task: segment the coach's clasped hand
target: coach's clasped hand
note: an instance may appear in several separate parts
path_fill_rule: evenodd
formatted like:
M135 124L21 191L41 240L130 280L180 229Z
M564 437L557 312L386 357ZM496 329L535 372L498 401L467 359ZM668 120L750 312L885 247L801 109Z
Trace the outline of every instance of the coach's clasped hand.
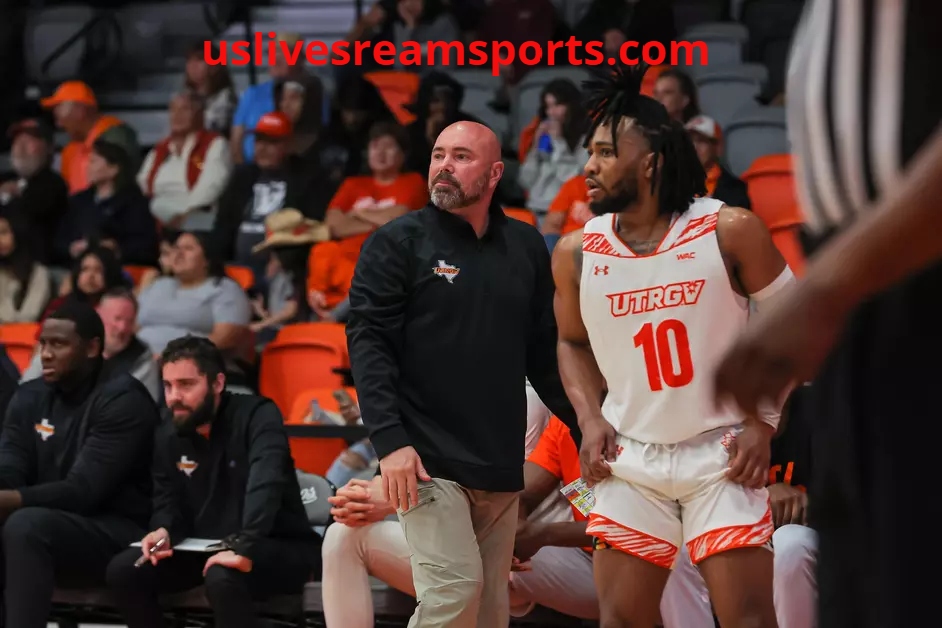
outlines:
M580 462L582 477L590 488L612 474L609 462L615 462L617 455L616 431L602 416L594 419L579 423L583 438L580 453Z
M754 489L759 489L766 486L769 470L771 454L771 442L776 429L761 421L755 420L747 420L742 431L728 444L729 462L729 468L727 474L730 481Z
M383 498L395 505L402 513L418 503L418 480L431 481L431 477L427 473L416 450L411 445L399 449L384 457L380 462L380 467L383 485Z

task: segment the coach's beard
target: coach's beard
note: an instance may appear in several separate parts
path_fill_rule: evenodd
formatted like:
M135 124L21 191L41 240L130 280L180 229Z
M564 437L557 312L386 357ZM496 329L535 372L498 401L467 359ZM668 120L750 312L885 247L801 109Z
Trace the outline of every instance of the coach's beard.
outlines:
M487 179L487 175L473 185L473 189L466 194L460 183L448 173L443 172L435 177L429 189L431 199L434 205L440 209L450 211L465 208L475 203L481 199ZM439 187L435 185L440 181L445 181L454 187Z

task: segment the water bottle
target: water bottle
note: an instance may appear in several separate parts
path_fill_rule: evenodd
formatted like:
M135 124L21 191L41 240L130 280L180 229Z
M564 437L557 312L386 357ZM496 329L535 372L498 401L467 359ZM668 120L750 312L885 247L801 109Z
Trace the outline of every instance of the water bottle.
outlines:
M553 151L553 145L552 138L547 134L542 134L539 139L538 144L538 150L543 153L547 154L551 154Z

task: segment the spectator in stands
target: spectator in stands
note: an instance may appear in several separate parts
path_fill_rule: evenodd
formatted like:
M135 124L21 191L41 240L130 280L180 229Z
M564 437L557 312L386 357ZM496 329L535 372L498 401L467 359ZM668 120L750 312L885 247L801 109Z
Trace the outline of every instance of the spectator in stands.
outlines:
M563 184L558 193L549 206L541 227L541 230L551 251L561 236L581 228L588 220L594 216L588 206L589 199L587 194L586 179L584 174L577 174Z
M714 119L704 115L698 115L687 122L685 126L692 140L700 161L707 175L706 184L708 195L733 207L752 208L746 183L722 166L720 159L723 148L723 136L721 127Z
M286 323L310 320L311 311L307 303L307 266L312 244L326 241L329 237L329 231L323 223L306 219L298 210L288 209L272 213L265 219L266 239L252 250L255 254L265 252L270 256L266 270L267 298L258 295L253 301L253 309L259 320L249 325L261 342L270 341L281 327Z
M817 534L808 524L808 499L806 488L812 474L812 417L808 416L805 402L813 386L806 384L793 391L784 409L776 438L772 442L770 474L768 490L775 528L772 539L774 550L774 602L778 624L784 628L812 628L816 626L817 592L816 576Z
M222 64L212 65L206 64L205 45L209 42L212 59L219 59L219 46L214 42L199 41L194 43L186 53L185 82L186 89L197 93L201 98L204 105L203 125L206 130L228 137L231 130L232 118L238 101L232 81L228 66Z
M56 240L57 255L74 259L91 246L100 246L111 249L123 264L149 265L156 263L158 255L157 229L146 200L135 182L130 158L121 146L100 139L95 141L87 165L89 188L71 197L69 210L61 222Z
M323 85L316 76L305 83L290 80L284 84L278 109L287 115L293 126L293 137L289 154L299 157L302 161L309 161L319 167L321 162L320 152L323 147L324 112Z
M518 174L518 183L528 192L527 207L539 215L545 214L564 182L581 172L588 159L588 155L583 145L586 131L587 116L581 102L582 98L579 88L567 79L555 79L546 85L541 94L539 116L542 120L536 134L536 140Z
M332 463L325 476L333 485L338 487L347 485L354 478L369 480L375 475L377 457L368 437L352 445L342 452ZM343 421L349 425L362 424L359 407L349 394L343 391L341 397L336 390L334 394L338 401L338 408Z
M409 147L407 170L422 173L428 172L432 149L439 134L452 123L464 120L479 122L478 118L460 109L464 95L464 87L446 73L434 71L423 77L415 102L406 107L417 117L408 127Z
M160 234L158 264L156 268L149 269L142 274L135 289L138 294L153 283L158 277L169 277L173 275L173 260L175 253L174 245L181 232L171 228L163 228Z
M263 275L266 260L253 253L252 249L265 238L265 219L274 212L287 208L294 208L310 219L323 220L329 197L329 190L321 171L289 155L293 131L292 123L284 112L271 112L263 116L250 134L257 138L255 161L237 167L219 203L219 209L213 229L213 235L225 259L255 269L257 279Z
M627 52L639 59L642 45L651 42L659 42L669 50L671 42L676 36L673 13L670 3L662 0L593 0L575 27L574 32L576 39L584 42L603 41L605 57L618 58L621 46L628 41L639 42L639 46Z
M73 262L70 275L64 279L60 285L59 296L50 303L40 318L40 323L51 313L69 301L85 302L96 307L103 294L117 287L129 287L131 281L125 276L113 250L103 247L94 247L86 250Z
M171 340L189 335L208 337L228 358L240 354L245 347L252 308L246 295L237 283L225 275L224 267L212 250L206 235L186 232L179 236L174 247L173 276L159 277L139 295L138 336L157 354L161 353Z
M105 336L102 322L89 303L70 302L52 314L43 324L40 338L43 378L22 384L9 404L0 451L0 519L4 519L3 538L5 605L6 626L22 628L46 628L54 589L57 585L91 587L103 581L109 561L145 532L150 512L151 477L150 464L154 432L160 421L156 406L143 385L127 373L105 378L102 351Z
M2 434L2 425L4 421L9 403L19 386L19 372L17 367L7 353L4 345L0 342L0 434Z
M307 291L310 306L320 319L333 320L332 312L346 298L362 244L375 229L408 212L420 209L428 202L428 189L424 178L421 174L403 172L408 146L405 129L393 123L376 123L370 131L368 162L372 174L368 176L347 177L328 206L326 223L334 240L316 245L311 252Z
M53 131L49 126L37 119L26 119L10 127L8 134L12 141L11 156L14 178L0 184L0 208L5 212L17 213L21 216L26 227L26 234L34 259L45 264L67 264L69 259L54 259L54 238L60 222L68 207L68 188L60 175L52 169L54 146Z
M34 258L19 215L14 213L0 213L0 323L36 322L51 298L51 278L45 266L37 262Z
M368 173L367 150L371 125L380 122L396 122L396 118L386 104L375 85L361 76L354 75L341 80L338 84L334 100L335 106L326 135L326 147L322 154L322 163L331 181L337 186L347 177L358 176Z
M265 115L276 110L281 98L281 92L286 82L291 81L305 84L311 79L301 63L290 65L284 55L279 54L275 56L275 63L269 65L270 81L248 87L241 96L233 118L230 145L234 164L252 162L255 157L255 136L251 132L260 122ZM274 45L285 45L290 51L301 39L299 35L292 33L281 33Z
M655 83L654 92L654 99L661 103L666 109L671 118L681 123L685 123L701 113L700 111L696 85L687 73L675 68L671 68L660 73Z
M187 337L168 343L160 359L169 419L156 430L153 456L154 500L148 535L142 537L140 548L130 548L114 558L108 568L107 579L129 628L154 628L166 625L157 594L184 591L203 584L217 625L232 628L259 626L254 599L267 594L300 594L312 574L320 571L320 537L312 530L304 506L281 415L274 403L260 396L227 394L224 360L219 350L207 339ZM214 553L183 550L182 543L189 537L222 541L224 550Z
M487 4L480 21L478 36L481 40L489 42L494 41L509 42L517 51L526 42L540 42L540 46L545 46L544 42L552 42L562 23L551 0L493 0ZM502 84L491 106L498 111L509 111L510 101L508 88L519 83L533 67L522 62L520 55L515 55L513 64L500 66Z
M88 177L87 166L95 141L101 139L122 147L128 156L130 170L135 173L140 161L141 151L135 131L116 117L103 115L99 111L96 97L88 85L80 81L68 81L61 84L50 98L42 99L41 103L44 108L53 110L57 126L67 133L70 140L61 152L61 172L71 194L75 194L89 187L91 183Z
M357 22L347 38L348 42L370 41L373 46L383 41L392 43L397 51L402 51L404 42L418 42L423 43L431 41L447 42L460 41L461 37L457 21L440 0L379 0ZM397 54L394 65L379 65L371 56L364 56L364 64L360 66L347 65L347 71L380 70L399 70L412 71L411 67L403 66Z
M150 200L150 212L161 224L176 229L210 229L217 201L227 185L232 170L231 155L225 138L214 131L204 129L204 100L195 91L185 91L172 96L169 105L169 136L157 144L147 155L137 177L138 186Z
M102 357L104 361L102 377L107 378L124 373L129 373L144 385L156 403L160 398L161 390L160 374L151 349L135 336L135 332L138 304L133 294L129 289L121 287L110 290L103 295L97 305L96 310L104 326L104 344L102 350ZM38 347L28 367L23 373L21 382L41 378L43 371L41 354L43 350Z

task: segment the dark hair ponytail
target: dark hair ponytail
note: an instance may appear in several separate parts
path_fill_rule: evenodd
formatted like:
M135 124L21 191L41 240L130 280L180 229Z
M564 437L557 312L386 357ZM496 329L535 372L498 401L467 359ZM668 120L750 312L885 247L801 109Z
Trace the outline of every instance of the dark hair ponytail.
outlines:
M668 215L676 211L684 211L697 196L705 196L707 192L705 183L706 174L687 131L679 122L673 120L661 127L660 149L659 153L662 158L660 166L660 176L655 168L652 186L660 182L659 197L659 213Z

